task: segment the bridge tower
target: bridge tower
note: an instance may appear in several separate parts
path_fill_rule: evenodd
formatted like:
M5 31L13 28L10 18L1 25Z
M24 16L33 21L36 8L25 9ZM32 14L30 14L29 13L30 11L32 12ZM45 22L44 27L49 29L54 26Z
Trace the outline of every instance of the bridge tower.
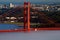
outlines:
M24 28L26 31L26 28L29 32L30 30L30 2L24 2Z

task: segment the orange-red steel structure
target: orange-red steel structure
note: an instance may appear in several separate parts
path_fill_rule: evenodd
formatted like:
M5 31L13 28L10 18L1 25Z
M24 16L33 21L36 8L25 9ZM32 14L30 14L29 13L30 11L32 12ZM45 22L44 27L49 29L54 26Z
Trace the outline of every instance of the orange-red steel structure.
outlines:
M13 30L0 30L0 32L18 32L25 31L36 30L34 29L41 30L60 30L60 28L30 28L30 2L24 2L24 28L23 29Z
M24 2L24 29L28 29L26 30L30 31L30 2Z

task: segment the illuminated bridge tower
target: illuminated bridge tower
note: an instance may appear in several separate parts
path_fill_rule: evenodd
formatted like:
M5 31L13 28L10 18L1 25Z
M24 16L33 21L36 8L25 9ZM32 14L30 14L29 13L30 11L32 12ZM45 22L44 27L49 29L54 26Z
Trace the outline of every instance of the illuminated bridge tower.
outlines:
M28 29L26 30L30 31L30 2L24 2L24 29Z

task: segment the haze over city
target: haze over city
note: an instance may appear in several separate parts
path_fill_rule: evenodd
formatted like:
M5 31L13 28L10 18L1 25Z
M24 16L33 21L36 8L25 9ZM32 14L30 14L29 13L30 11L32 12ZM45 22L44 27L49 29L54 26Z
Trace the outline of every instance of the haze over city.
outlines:
M38 3L43 4L47 3L46 4L50 3L54 4L52 3L58 3L59 5L60 0L29 0L31 3ZM11 2L16 4L23 3L25 1L23 0L0 0L0 4L6 4L11 3ZM27 1L29 1L27 0L25 0Z

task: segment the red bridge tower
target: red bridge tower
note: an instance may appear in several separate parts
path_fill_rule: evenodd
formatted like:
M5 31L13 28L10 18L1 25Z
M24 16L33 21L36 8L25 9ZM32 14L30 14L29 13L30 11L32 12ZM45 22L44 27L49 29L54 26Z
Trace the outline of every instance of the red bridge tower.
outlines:
M24 2L24 28L26 31L26 28L29 32L30 30L30 2Z

